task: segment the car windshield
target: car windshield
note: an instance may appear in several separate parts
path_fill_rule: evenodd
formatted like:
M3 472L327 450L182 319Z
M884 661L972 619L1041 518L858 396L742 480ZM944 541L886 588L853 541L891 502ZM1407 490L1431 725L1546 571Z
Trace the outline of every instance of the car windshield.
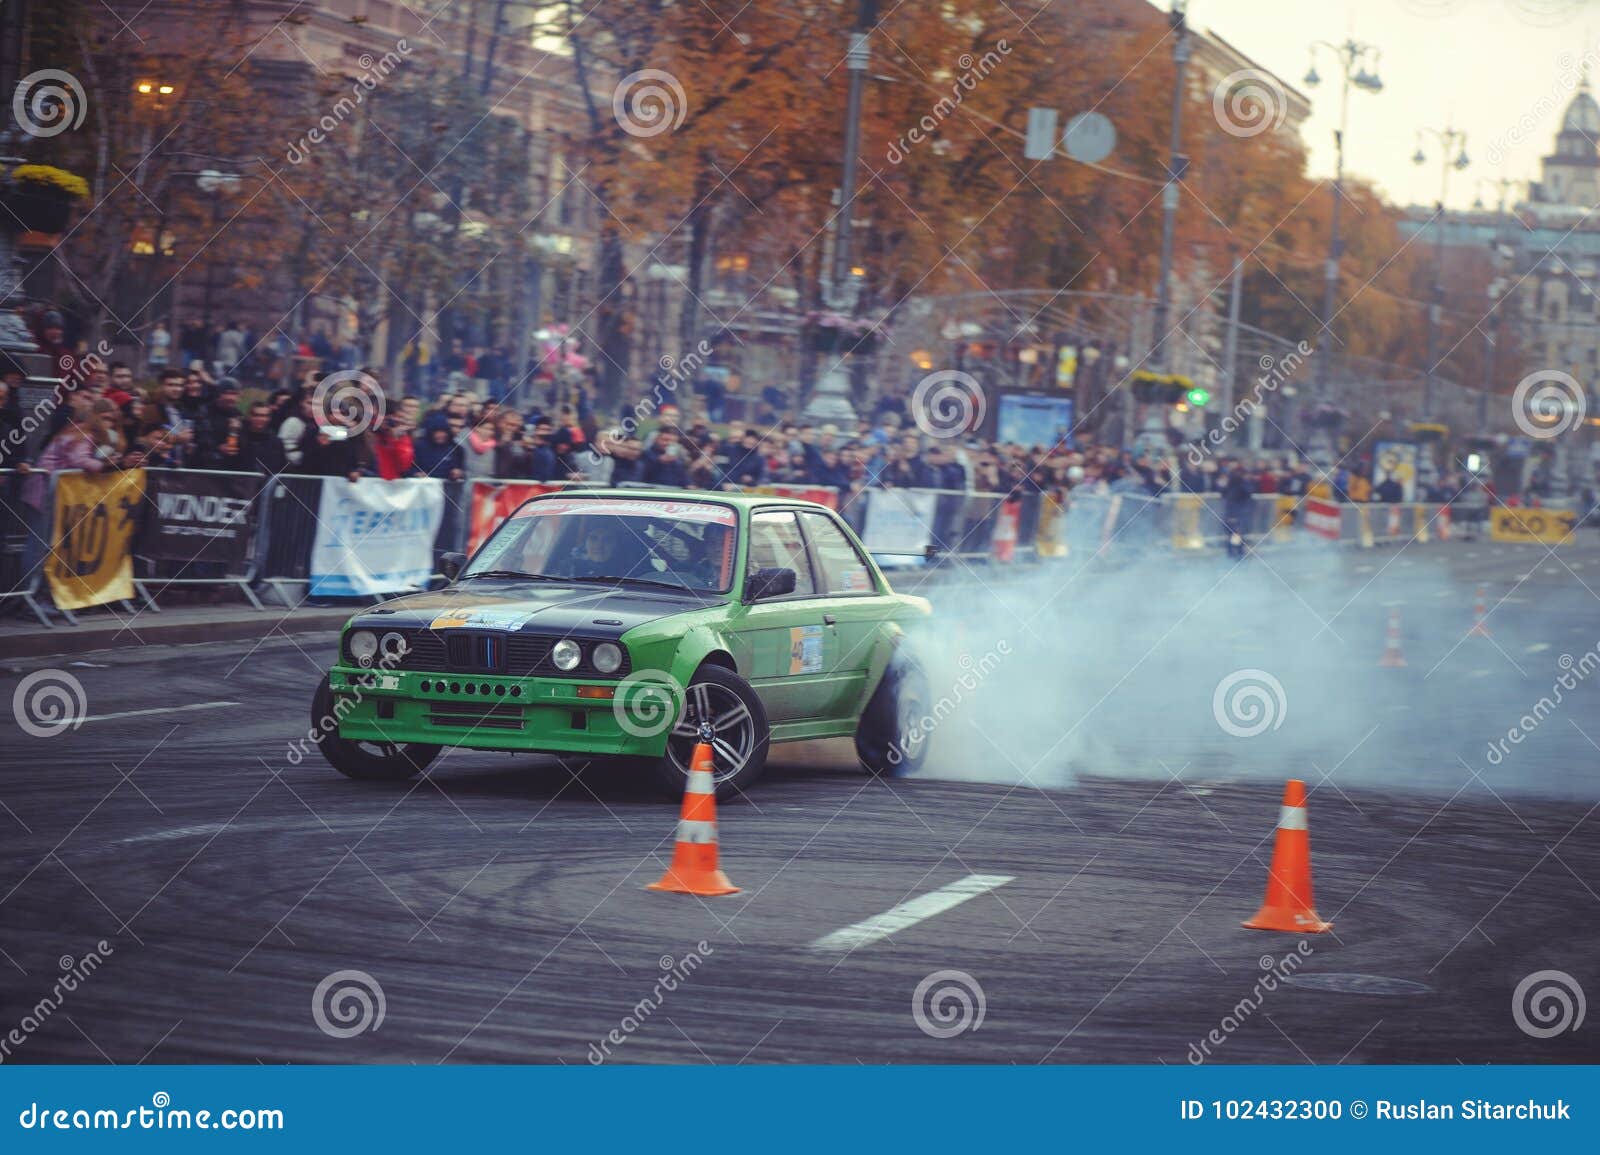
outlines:
M531 501L512 514L475 555L462 577L524 577L583 582L631 582L703 592L725 592L731 587L737 530L735 510L711 503L641 499L548 498Z

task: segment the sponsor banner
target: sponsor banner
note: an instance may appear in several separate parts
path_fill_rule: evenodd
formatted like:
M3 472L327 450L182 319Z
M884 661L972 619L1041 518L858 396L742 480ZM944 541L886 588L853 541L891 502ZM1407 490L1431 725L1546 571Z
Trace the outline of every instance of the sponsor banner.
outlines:
M265 479L257 475L150 471L145 488L146 508L135 551L140 558L184 562L209 562L224 564L230 577L245 573L257 524L256 499Z
M1416 489L1418 474L1418 446L1412 443L1380 441L1374 447L1371 479L1374 489L1391 475L1402 487L1402 501L1411 502L1416 501Z
M742 492L753 494L783 497L813 502L834 510L838 508L837 491L832 488L794 484L773 484L743 488Z
M862 538L869 552L884 555L925 555L931 540L937 509L937 493L896 489L871 489L866 492L866 511L865 528Z
M1496 507L1490 511L1490 538L1497 541L1535 541L1550 544L1563 544L1570 540L1576 521L1576 515L1570 511L1533 508L1518 508Z
M531 482L500 483L478 480L472 486L470 509L470 530L467 549L469 555L474 554L495 528L525 501L532 497L560 490L564 486Z
M134 597L131 547L147 481L144 469L107 474L61 473L56 476L53 540L45 571L52 598L60 609L75 610Z
M341 478L324 478L310 563L310 595L315 596L381 595L423 588L433 573L433 544L443 518L443 483L436 479L408 479L389 481L369 478L354 482Z
M1310 498L1305 501L1303 523L1307 531L1328 540L1339 540L1341 533L1342 512L1337 505L1320 499Z

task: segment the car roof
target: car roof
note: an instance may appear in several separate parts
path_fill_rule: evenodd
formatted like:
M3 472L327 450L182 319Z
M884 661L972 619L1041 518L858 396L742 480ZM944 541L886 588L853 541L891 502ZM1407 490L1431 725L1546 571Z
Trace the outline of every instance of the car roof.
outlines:
M567 488L558 491L532 496L529 501L537 501L547 498L597 497L639 500L695 501L726 504L737 508L754 509L769 506L789 507L800 506L831 512L827 506L801 498L775 495L671 488Z

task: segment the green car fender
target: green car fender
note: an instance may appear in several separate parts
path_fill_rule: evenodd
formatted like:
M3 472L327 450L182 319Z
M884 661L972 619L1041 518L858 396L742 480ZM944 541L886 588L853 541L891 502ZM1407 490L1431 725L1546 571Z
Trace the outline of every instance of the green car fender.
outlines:
M701 615L679 616L646 623L627 632L621 640L628 649L633 667L629 679L666 682L668 678L679 687L686 686L704 661L710 657L719 664L734 668L732 641L723 631L704 619L721 615L720 609Z

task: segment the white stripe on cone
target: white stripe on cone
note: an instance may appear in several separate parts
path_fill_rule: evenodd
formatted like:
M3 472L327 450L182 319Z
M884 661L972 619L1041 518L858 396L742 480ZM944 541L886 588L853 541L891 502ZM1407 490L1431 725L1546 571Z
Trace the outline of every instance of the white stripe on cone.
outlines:
M676 841L681 843L702 844L717 843L716 823L710 821L679 819Z
M1307 812L1305 807L1291 806L1281 806L1278 830L1308 830Z
M715 789L711 771L690 769L685 793L706 795L713 794Z

